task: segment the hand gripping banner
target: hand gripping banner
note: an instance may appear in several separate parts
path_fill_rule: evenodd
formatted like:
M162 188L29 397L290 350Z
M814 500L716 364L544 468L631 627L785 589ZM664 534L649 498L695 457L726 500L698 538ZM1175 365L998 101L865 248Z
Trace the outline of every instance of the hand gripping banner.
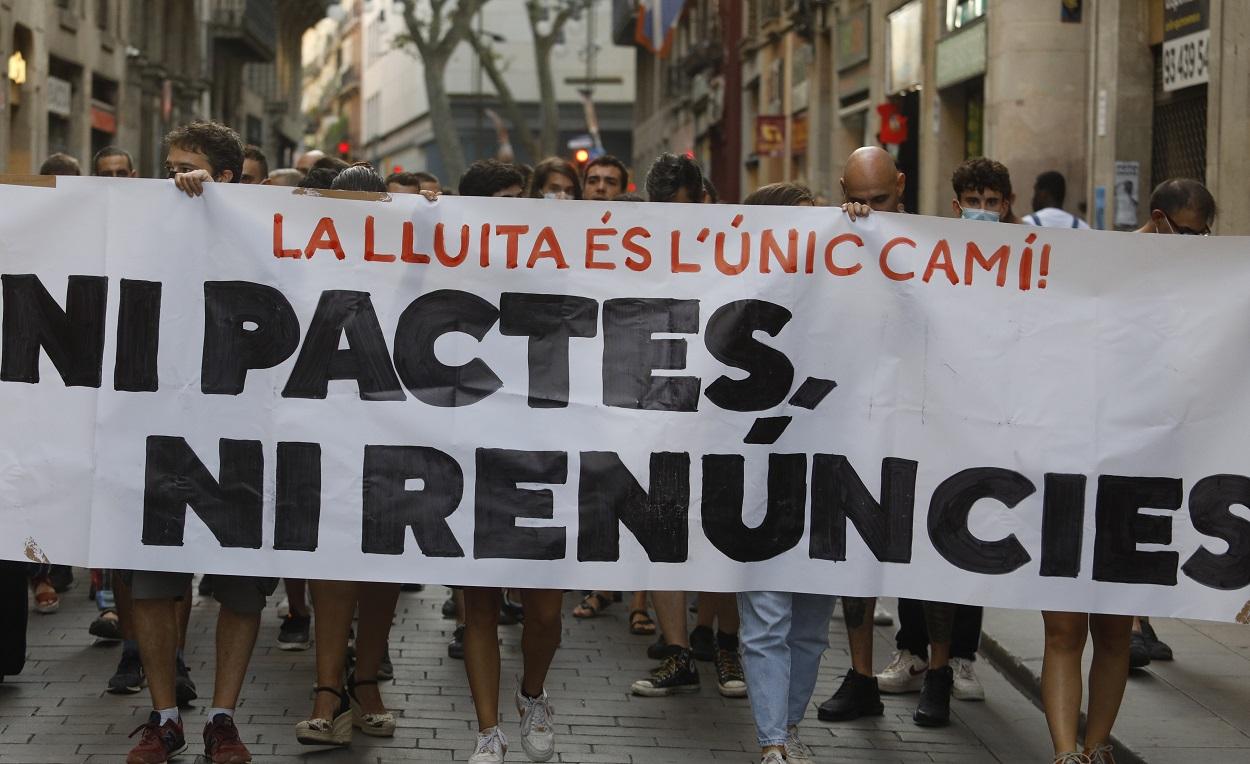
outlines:
M837 209L443 198L311 196L271 187L213 186L193 200L162 181L61 178L53 188L0 185L0 432L0 557L118 568L578 589L785 590L860 595L883 594L1007 607L1245 619L1250 598L1250 264L1246 240L1076 231L882 214L852 223Z

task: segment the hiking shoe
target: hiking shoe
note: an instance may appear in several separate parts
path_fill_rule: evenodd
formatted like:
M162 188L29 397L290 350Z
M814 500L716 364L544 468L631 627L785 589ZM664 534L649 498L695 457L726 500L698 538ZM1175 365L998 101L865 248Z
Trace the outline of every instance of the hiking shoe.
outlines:
M888 694L901 694L919 692L923 686L924 676L928 666L926 661L907 650L900 650L894 653L891 661L883 671L876 675L880 692Z
M1152 661L1170 661L1174 660L1173 652L1171 647L1159 639L1148 619L1140 618L1141 633Z
M521 717L520 727L522 747L531 761L541 762L548 761L554 754L554 732L552 728L553 711L545 691L537 698L530 698L524 694L518 681L515 697L516 705Z
M468 764L500 764L504 762L508 746L507 738L497 725L478 733L478 741L475 751L468 760Z
M180 655L176 660L175 690L176 696L176 701L179 707L189 707L191 702L198 698L196 687L189 674L189 670Z
M1069 752L1058 754L1055 758L1052 764L1091 764L1090 758L1085 754L1078 752Z
M717 652L717 644L715 634L710 626L696 626L689 635L689 643L695 659L706 662L714 662Z
M162 725L160 721L160 714L152 710L147 722L130 733L130 737L142 732L139 742L129 752L126 759L127 764L163 764L172 758L186 751L187 747L183 731L181 720L168 720Z
M108 680L107 691L112 694L134 694L140 692L145 684L145 674L138 650L129 648L123 648L123 652L114 675Z
M301 651L309 649L312 643L310 631L311 627L311 616L301 616L288 613L281 623L277 644L280 649L286 651Z
M454 659L463 660L465 651L463 639L464 639L465 625L457 625L453 632L452 637L447 646L447 653L449 657Z
M930 669L926 674L919 703L912 718L918 726L935 727L949 725L951 693L954 681L953 668L949 665L939 669Z
M861 675L852 668L847 673L842 683L832 696L818 707L818 718L822 721L847 721L866 716L882 716L885 708L881 701L877 678Z
M741 661L737 651L722 648L717 650L714 661L717 677L717 683L720 694L725 697L736 698L747 697L747 687Z
M874 625L879 626L891 626L895 623L892 615L881 603L878 598L874 608L873 619Z
M632 693L644 697L663 697L678 693L689 693L698 692L700 685L699 677L692 653L689 649L680 649L676 654L664 659L663 663L646 678L634 682L631 686Z
M89 626L89 634L105 642L115 642L123 640L120 626L120 622L115 610L110 610L100 614Z
M985 697L985 691L975 673L973 661L960 658L951 658L949 662L954 676L952 694L954 698L964 701L983 701Z
M1143 634L1139 632L1132 632L1130 639L1129 665L1131 669L1137 669L1147 667L1151 662L1151 658L1149 646Z
M389 651L389 641L385 646L384 653L377 672L376 679L380 681L390 681L394 679L394 670Z
M792 725L787 728L787 739L785 745L785 761L797 764L808 764L815 761L814 752L800 739L797 725Z
M240 738L232 717L225 714L217 714L205 727L203 735L205 747L205 757L214 764L249 764L252 760L251 754Z
M656 640L647 649L647 657L653 660L663 660L679 653L681 648L677 646L668 644L662 634L658 634Z
M1113 754L1113 745L1107 744L1098 747L1090 751L1087 755L1091 764L1115 764L1115 760Z
M775 751L770 751L761 757L760 764L786 764L787 760L783 755Z

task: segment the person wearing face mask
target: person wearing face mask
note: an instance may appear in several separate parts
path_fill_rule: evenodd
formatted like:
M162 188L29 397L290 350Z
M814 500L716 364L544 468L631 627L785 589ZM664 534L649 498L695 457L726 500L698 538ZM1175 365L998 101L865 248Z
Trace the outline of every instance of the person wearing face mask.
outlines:
M1150 199L1150 219L1137 233L1196 235L1204 236L1209 235L1217 212L1216 203L1209 190L1199 181L1186 178L1178 178L1162 182L1154 190Z
M1008 170L1004 165L996 161L983 157L967 160L957 167L952 176L952 184L955 196L952 202L952 209L955 216L970 220L1011 223L1020 222L1011 210L1015 199Z
M577 200L582 198L581 181L575 168L567 161L558 157L549 157L536 164L530 183L528 197L564 200Z

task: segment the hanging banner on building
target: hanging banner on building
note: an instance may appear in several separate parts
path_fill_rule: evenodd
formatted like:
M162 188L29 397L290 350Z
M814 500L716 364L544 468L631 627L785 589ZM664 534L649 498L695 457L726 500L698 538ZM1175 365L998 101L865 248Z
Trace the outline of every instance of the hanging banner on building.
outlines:
M1164 40L1162 50L1162 77L1164 90L1168 92L1196 85L1204 84L1209 81L1209 69L1210 17L1209 0L1164 0Z
M784 155L786 142L786 117L782 115L761 115L756 117L754 153L758 156L777 157Z
M1246 240L1058 230L879 213L851 224L838 209L402 197L384 201L303 196L275 187L209 185L203 198L187 198L166 181L60 178L54 188L0 187L0 556L96 566L301 577L588 589L782 590L896 595L994 606L1236 619L1250 599L1250 455L1246 446L1250 266Z

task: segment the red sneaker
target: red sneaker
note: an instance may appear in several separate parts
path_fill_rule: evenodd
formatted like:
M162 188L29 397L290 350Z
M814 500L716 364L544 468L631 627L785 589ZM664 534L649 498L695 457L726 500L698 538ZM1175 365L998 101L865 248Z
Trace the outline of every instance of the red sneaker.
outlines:
M251 754L240 738L232 718L224 714L219 714L206 725L204 732L205 756L214 764L250 764L252 760Z
M159 712L154 711L150 714L148 722L132 731L130 737L142 732L140 741L127 755L126 764L163 764L187 750L181 720L170 720L161 725Z

